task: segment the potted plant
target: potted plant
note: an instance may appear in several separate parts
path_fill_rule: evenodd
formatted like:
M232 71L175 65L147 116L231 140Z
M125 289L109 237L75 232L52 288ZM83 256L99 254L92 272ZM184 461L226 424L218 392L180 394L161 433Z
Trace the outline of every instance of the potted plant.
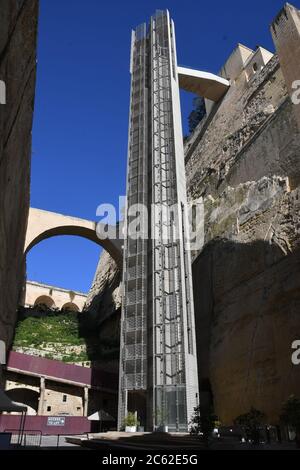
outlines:
M160 432L168 432L168 425L166 424L168 419L167 413L165 409L156 409L156 422L157 426L156 430Z
M127 415L124 420L125 432L136 432L137 428L140 424L139 420L137 418L136 413L130 412L128 412Z

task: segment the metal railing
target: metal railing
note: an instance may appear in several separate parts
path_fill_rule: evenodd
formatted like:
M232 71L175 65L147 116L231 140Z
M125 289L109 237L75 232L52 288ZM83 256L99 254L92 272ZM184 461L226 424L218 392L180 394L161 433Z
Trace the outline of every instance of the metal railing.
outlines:
M39 430L26 430L22 433L20 430L16 429L8 429L4 430L5 433L9 433L11 434L11 438L10 443L12 445L39 447L41 446L42 436L42 432ZM20 436L21 434L21 438L20 440Z
M89 434L88 432L81 434L73 434L67 433L69 434L48 435L44 435L41 430L25 430L22 435L20 440L20 434L21 434L19 429L5 429L4 432L11 435L10 441L10 445L15 447L19 446L26 447L59 447L62 445L66 445L65 438L70 437L79 437L86 436L87 439L89 439ZM51 442L46 443L47 439L51 439ZM65 440L62 443L62 438Z

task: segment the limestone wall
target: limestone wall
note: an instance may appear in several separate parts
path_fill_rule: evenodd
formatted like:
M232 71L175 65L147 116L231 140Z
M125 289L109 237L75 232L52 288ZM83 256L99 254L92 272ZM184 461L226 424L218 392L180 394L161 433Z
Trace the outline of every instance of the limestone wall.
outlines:
M0 248L0 339L5 341L9 348L12 339L18 302L24 276L23 252L29 203L30 162L31 148L31 134L36 68L36 45L38 6L38 0L20 1L0 0L1 21L0 36L0 79L6 83L6 105L0 104Z
M51 384L48 380L44 395L43 415L54 416L60 415L83 416L83 390L78 387L74 387L62 385L55 383Z
M203 197L205 244L201 252L194 254L193 273L200 384L202 404L212 403L223 424L231 424L233 419L253 406L266 413L269 422L277 424L282 404L292 393L300 395L300 368L291 363L292 342L300 337L300 254L299 219L300 173L300 136L294 108L289 96L284 72L276 54L268 64L248 81L243 70L234 82L226 97L198 127L186 144L186 166L190 199Z
M289 193L283 179L265 178L257 182L246 183L235 188L228 188L220 198L214 201L206 200L205 224L207 240L204 248L193 264L194 289L200 381L203 403L212 398L216 412L224 423L230 424L235 417L247 411L253 406L264 411L271 422L276 423L282 402L292 393L300 393L300 369L291 362L291 343L300 336L299 309L300 305L299 188Z
M273 22L271 29L272 35L278 54L283 73L290 96L292 97L293 93L295 90L295 81L296 83L296 88L299 89L300 72L300 63L299 59L300 51L300 10L288 3L286 3ZM300 105L294 106L293 111L300 127Z
M275 174L283 176L289 175L294 180L295 164L297 160L297 143L299 139L299 132L294 115L290 111L292 106L289 100L285 83L276 55L264 68L248 82L243 71L233 84L224 99L215 113L208 117L208 123L202 131L200 124L195 133L186 143L186 161L187 181L189 189L190 197L194 198L208 194L217 195L228 185L235 186L240 183Z
M94 314L97 314L102 322L114 312L120 308L121 304L121 292L120 283L121 275L115 262L107 251L103 251L100 257L92 285L87 297L85 309Z
M8 393L7 394L10 398L28 407L28 415L33 415L56 416L60 415L79 416L84 416L84 388L78 387L67 384L63 384L47 380L45 387L43 404L39 403L40 399L40 382L38 378L7 372L7 377L5 389Z
M104 251L101 254L94 278L91 288L88 294L84 310L91 321L91 329L95 335L87 339L87 345L88 351L92 352L92 355L100 359L95 360L91 363L95 367L99 366L103 369L118 373L119 365L119 350L121 303L121 274L115 262L108 252Z

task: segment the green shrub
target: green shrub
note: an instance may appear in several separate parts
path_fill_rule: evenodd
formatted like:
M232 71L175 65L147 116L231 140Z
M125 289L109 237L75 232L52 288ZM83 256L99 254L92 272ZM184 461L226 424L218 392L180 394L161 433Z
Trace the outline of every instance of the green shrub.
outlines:
M14 344L15 347L19 347L30 346L40 348L42 347L44 343L57 343L77 346L85 344L84 339L79 336L78 323L77 319L75 315L69 315L60 314L55 316L35 317L28 317L18 322L15 335Z
M124 419L124 426L139 426L140 423L135 414L135 413L129 411Z
M16 329L13 348L32 348L43 352L43 356L50 359L57 359L66 362L85 362L91 360L111 360L118 359L119 355L119 342L113 337L100 337L101 327L99 327L91 315L79 313L80 314L57 312L49 312L49 314L38 317L25 317L24 312L20 311L20 315ZM70 351L69 346L81 346L83 350L76 352ZM28 313L28 308L25 313Z

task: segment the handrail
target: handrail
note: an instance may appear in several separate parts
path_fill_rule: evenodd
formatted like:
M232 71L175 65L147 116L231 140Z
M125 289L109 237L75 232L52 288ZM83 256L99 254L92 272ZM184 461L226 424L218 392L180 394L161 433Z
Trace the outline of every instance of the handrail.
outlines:
M12 438L13 435L22 435L22 439L20 443L20 445L22 445L22 441L26 447L27 444L26 441L26 436L29 435L37 435L40 437L38 447L42 446L41 445L42 437L43 435L41 431L32 429L28 430L12 429L5 429L4 432L6 433L10 433ZM23 439L24 437L24 441Z

